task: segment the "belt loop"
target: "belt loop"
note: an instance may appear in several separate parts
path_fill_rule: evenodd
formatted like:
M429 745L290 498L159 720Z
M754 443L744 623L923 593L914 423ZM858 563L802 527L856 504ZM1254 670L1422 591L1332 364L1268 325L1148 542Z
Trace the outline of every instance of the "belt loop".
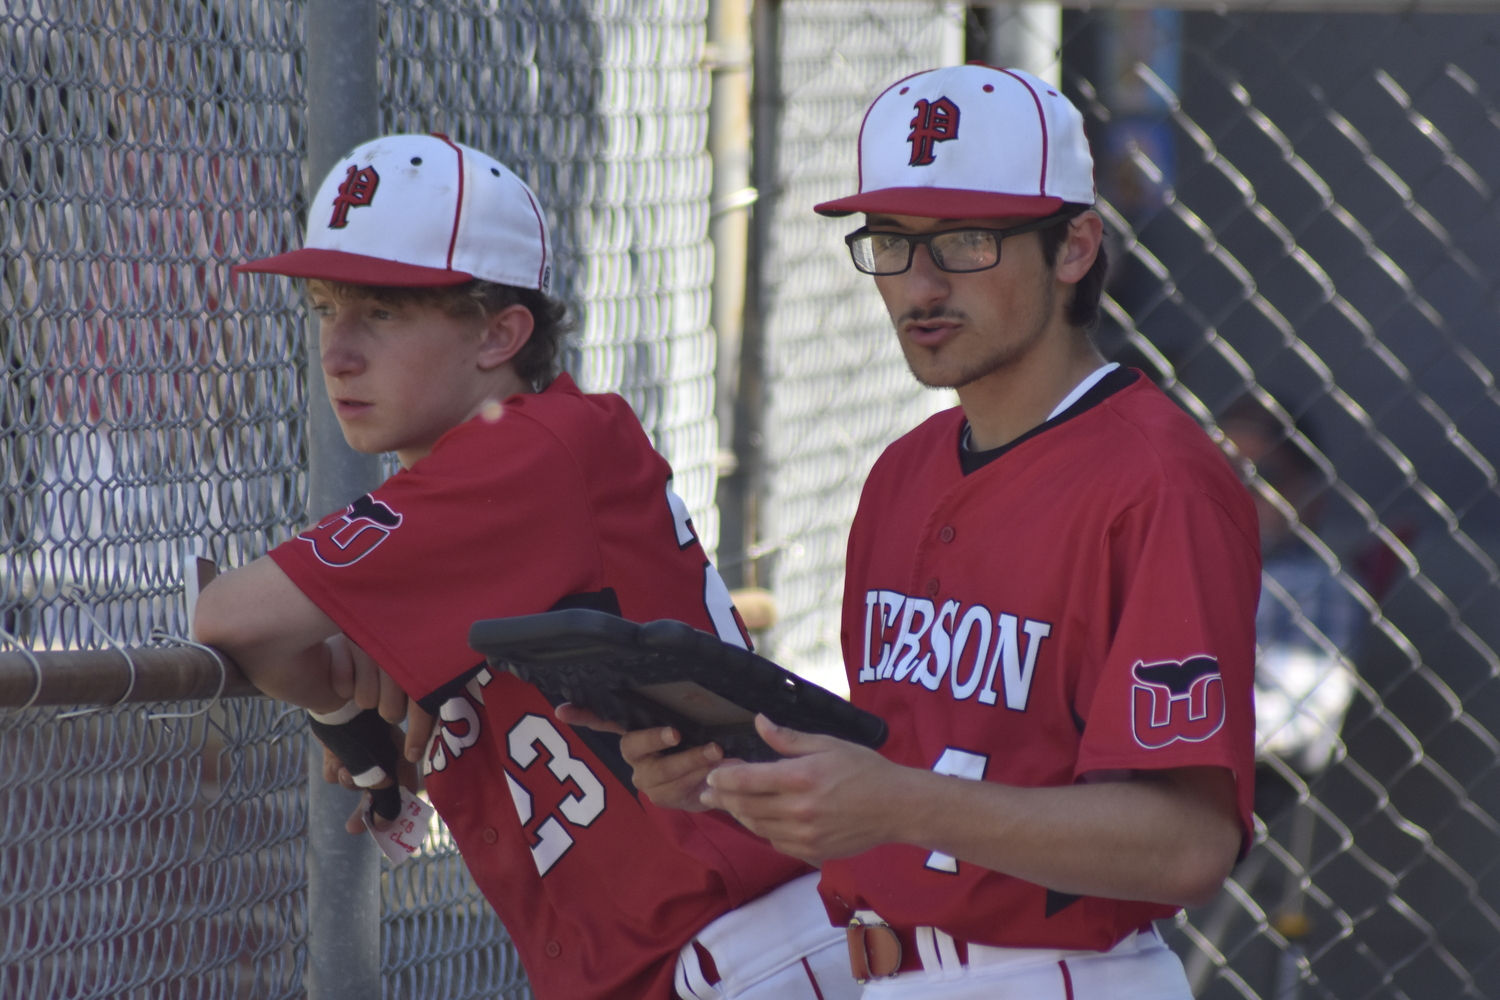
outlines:
M961 974L967 962L967 947L965 942L956 941L952 936L941 930L931 926L919 926L913 929L913 934L923 968L930 977L950 978Z
M938 954L935 938L936 928L929 926L916 926L913 931L920 960L925 971L931 976L936 976L942 971L942 964Z
M959 955L955 941L953 937L939 929L933 928L933 933L936 940L938 954L941 962L942 969L945 974L952 975L961 974L963 967L963 963Z

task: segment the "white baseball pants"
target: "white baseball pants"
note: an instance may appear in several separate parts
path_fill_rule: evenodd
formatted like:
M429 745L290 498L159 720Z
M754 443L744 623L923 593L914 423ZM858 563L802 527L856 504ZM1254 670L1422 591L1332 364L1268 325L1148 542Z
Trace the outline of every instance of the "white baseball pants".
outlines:
M811 873L782 886L718 918L680 951L676 972L676 991L681 1000L856 1000L861 993L850 972L845 931L831 925L816 890L819 874ZM719 981L711 984L695 944L709 953Z
M956 951L938 946L931 958L924 954L924 970L907 972L888 979L873 980L865 986L861 1000L1193 1000L1182 964L1154 929L1132 933L1108 952L1007 948L968 944L969 964L958 964ZM952 958L944 965L944 955Z

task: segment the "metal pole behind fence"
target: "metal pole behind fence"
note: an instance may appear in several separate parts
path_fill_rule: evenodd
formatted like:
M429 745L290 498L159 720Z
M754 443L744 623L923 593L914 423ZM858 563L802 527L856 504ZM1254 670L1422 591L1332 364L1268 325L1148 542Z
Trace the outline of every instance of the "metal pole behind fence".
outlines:
M350 836L343 824L359 803L359 795L321 780L322 746L309 735L308 931L307 982L309 1000L368 1000L381 996L379 853L372 838ZM308 142L306 183L309 197L338 159L358 144L378 135L377 76L378 29L375 0L309 0L306 17L307 113ZM347 445L331 409L321 375L316 329L310 335L307 375L309 454L308 512L318 518L376 487L382 479L378 456L357 454Z
M752 12L753 112L752 183L758 194L751 220L738 365L738 384L734 402L732 442L736 458L735 472L719 481L718 502L721 511L720 568L731 588L765 586L766 582L753 557L762 532L761 517L766 482L764 433L766 389L765 321L769 300L765 271L771 241L778 190L776 146L781 105L779 62L780 0L755 0Z

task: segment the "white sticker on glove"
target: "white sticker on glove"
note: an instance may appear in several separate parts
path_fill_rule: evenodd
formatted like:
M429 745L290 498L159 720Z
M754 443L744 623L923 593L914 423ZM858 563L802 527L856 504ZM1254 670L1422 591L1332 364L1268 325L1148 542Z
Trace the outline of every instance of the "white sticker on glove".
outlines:
M362 816L365 825L386 857L393 863L399 864L413 855L420 847L429 831L434 810L430 804L416 796L406 788L401 787L401 809L398 815L384 831L377 831L373 817L373 802L366 808Z

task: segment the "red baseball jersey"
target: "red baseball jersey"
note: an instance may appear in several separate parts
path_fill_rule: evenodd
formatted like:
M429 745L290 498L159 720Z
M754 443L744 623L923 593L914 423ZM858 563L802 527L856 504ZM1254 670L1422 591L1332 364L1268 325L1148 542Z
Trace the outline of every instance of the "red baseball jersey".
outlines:
M674 618L742 644L746 641L727 590L698 543L684 505L669 489L670 468L652 447L627 403L616 395L583 395L565 374L543 393L511 397L497 421L476 418L447 432L429 456L270 554L301 590L440 720L425 759L426 786L480 887L508 929L539 998L669 997L676 953L699 929L726 911L808 870L722 817L657 809L633 794L629 774L610 738L561 725L541 692L507 673L489 671L465 639L474 620L545 612L562 601L616 607L632 621Z
M1236 774L1241 821L1249 833L1253 794L1253 708L1254 621L1260 569L1255 513L1247 493L1203 431L1143 377L1079 413L1059 420L965 477L956 445L965 420L961 409L939 414L893 444L878 461L866 484L850 536L842 637L852 701L886 719L891 734L882 752L897 763L976 780L1031 787L1067 785L1124 770L1218 764ZM1065 894L913 846L889 844L823 866L821 892L835 922L866 908L901 926L934 926L960 939L1000 946L1103 950L1173 907Z

